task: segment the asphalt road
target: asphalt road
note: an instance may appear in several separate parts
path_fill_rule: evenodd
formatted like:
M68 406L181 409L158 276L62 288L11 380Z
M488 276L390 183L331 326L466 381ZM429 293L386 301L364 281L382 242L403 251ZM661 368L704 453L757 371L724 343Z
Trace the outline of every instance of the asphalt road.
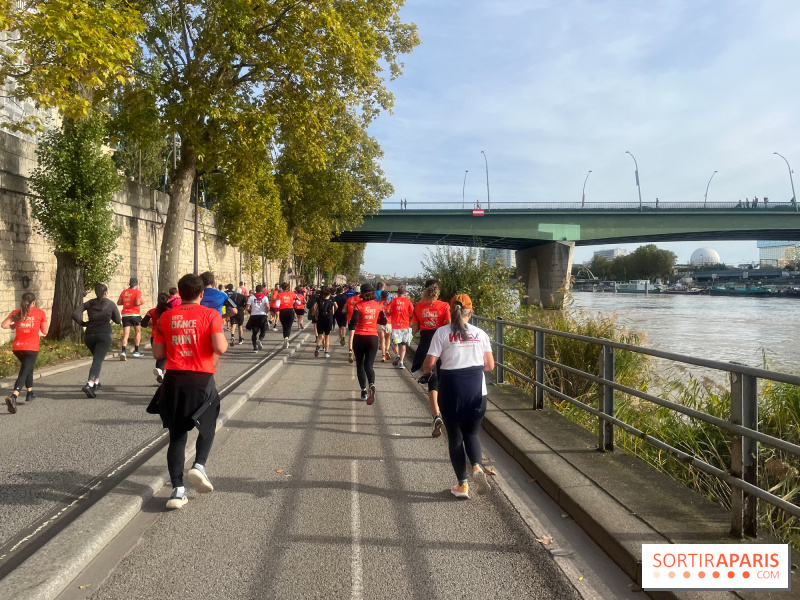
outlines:
M426 405L409 374L379 363L377 373L378 400L371 408L359 399L354 370L346 361L344 349L336 346L331 360L313 358L313 346L307 345L220 431L206 469L217 490L202 497L189 489L190 502L181 511L165 512L164 504L170 490L164 489L97 559L94 575L87 570L61 596L70 599L93 592L95 600L177 597L189 599L310 598L453 598L474 597L572 599L579 595L500 490L459 502L448 492L455 478L448 460L446 438L432 439Z
M88 366L33 380L37 400L29 404L20 401L17 414L9 414L3 405L0 413L0 544L39 519L43 515L72 501L76 491L162 431L159 417L145 413L145 409L157 387L153 373L154 361L146 350L145 357L136 359L129 356L127 362L106 359L101 376L102 387L96 399L88 399L80 389L86 382ZM263 351L256 355L247 339L243 345L234 345L221 359L217 375L218 387L236 377L269 351L278 348L282 341L280 332L268 331Z

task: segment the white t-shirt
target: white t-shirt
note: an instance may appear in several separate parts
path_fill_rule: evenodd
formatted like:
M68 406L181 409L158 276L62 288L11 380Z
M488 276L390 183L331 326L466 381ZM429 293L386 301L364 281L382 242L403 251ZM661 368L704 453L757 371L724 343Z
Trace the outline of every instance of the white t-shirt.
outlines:
M441 358L441 370L453 370L484 365L484 353L492 351L490 340L485 331L470 324L466 325L469 336L469 340L462 340L460 333L452 333L452 326L448 324L437 329L431 341L428 355ZM487 390L484 377L482 393L487 396Z
M264 296L260 301L254 296L256 295L251 295L248 300L247 306L250 307L251 315L257 316L258 315L266 315L266 311L269 309L269 304L267 296Z

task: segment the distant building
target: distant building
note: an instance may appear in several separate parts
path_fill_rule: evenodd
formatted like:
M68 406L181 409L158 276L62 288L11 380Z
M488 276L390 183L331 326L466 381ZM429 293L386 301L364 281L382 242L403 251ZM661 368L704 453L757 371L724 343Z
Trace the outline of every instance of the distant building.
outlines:
M710 248L700 248L692 253L690 260L690 264L696 266L701 266L719 264L721 263L720 255L714 250Z
M757 241L757 246L759 250L759 261L762 266L776 268L782 268L791 263L796 262L798 255L798 248L800 242L794 241Z
M487 264L492 265L500 263L507 268L515 268L516 264L516 256L515 252L509 249L504 249L486 248L481 251L481 257Z
M597 256L611 260L613 260L618 257L627 255L628 251L622 248L615 248L613 249L606 249L594 251L593 256Z

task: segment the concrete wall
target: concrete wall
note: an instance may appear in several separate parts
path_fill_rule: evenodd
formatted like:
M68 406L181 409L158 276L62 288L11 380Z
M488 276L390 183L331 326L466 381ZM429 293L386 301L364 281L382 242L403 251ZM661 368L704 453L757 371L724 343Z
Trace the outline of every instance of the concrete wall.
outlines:
M36 164L35 145L0 131L0 319L17 307L22 292L31 291L36 294L38 306L48 312L52 306L56 261L50 245L36 230L36 223L31 216L27 178ZM114 223L123 229L117 241L117 253L123 258L109 284L109 295L115 302L131 276L138 277L145 300L145 310L155 305L158 262L162 228L169 200L167 195L132 182L125 182L122 189L114 198ZM246 272L242 278L242 267L247 270L248 261L236 248L228 245L217 234L211 214L201 209L199 271L211 270L216 273L218 283L236 283L243 279L250 288L252 276ZM192 272L193 263L193 205L188 207L180 259L182 273ZM279 264L268 263L265 275L267 281L273 284L279 280ZM5 342L11 333L1 329L0 340ZM260 258L258 272L253 274L257 281L261 277Z

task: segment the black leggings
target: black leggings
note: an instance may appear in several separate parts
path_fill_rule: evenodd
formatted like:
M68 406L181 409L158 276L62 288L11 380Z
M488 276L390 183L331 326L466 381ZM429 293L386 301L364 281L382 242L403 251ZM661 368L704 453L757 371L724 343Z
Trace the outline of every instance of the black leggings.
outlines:
M14 391L20 391L24 385L25 388L32 388L33 374L35 363L38 355L38 351L20 350L15 350L13 353L21 363L20 370L14 386Z
M165 370L166 361L166 357L162 359L156 359L156 363L155 364L156 368L161 370ZM151 345L151 349L152 348L154 339L151 335L150 341ZM99 376L99 369L98 367L97 376L98 378ZM91 378L91 370L90 372L90 380Z
M257 344L258 340L263 340L265 336L268 321L266 315L258 326L253 326L252 331L252 340L253 348L257 350Z
M353 348L355 359L358 380L362 390L367 388L369 384L374 384L375 380L374 370L373 366L379 343L378 336L369 335L353 334Z
M448 438L450 460L459 483L467 481L467 466L465 458L465 452L470 461L471 465L482 463L482 451L478 434L483 417L466 421L455 421L442 414Z
M295 311L291 308L286 309L280 309L279 314L280 322L283 328L283 338L290 338L292 324L294 320L295 316Z
M89 381L94 381L99 379L103 362L112 344L112 333L86 333L84 340L85 344L92 354L93 358L88 377Z
M175 487L183 486L183 471L186 458L185 455L185 449L188 437L188 432L183 428L169 430L170 438L167 455L168 469L170 476L172 486ZM194 462L205 465L212 447L215 436L215 428L209 427L210 433L206 435L199 433L196 443L196 454Z

